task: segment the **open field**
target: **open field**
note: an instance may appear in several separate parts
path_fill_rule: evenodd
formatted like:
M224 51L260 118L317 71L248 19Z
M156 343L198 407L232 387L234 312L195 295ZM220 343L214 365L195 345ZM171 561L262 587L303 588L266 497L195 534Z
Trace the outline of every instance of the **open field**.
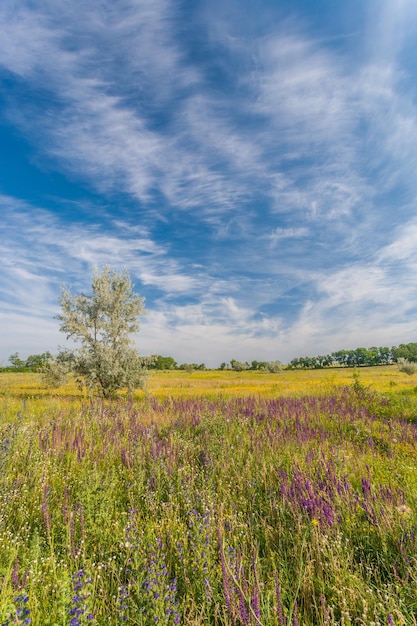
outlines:
M383 393L403 390L409 391L417 388L417 376L411 376L399 371L396 365L355 369L349 368L333 368L318 370L285 370L277 374L252 371L237 372L212 370L188 372L179 370L160 372L151 370L147 384L147 391L149 395L160 398L169 397L192 397L197 395L212 396L225 395L243 396L260 394L265 397L288 395L324 394L336 387L351 385L355 371L359 375L361 383L373 390ZM52 392L42 385L39 374L30 374L0 373L0 395L12 397L40 398L53 396L54 398L65 397L78 398L84 395L73 385L65 386ZM145 393L139 391L136 395L138 399L144 397Z
M147 394L140 392L135 400L103 401L86 399L74 386L50 394L40 383L38 375L0 374L0 585L0 623L47 626L184 624L192 626L397 625L417 624L417 381L390 367L361 369L358 377L352 377L352 370L290 371L278 374L219 372L170 372L151 375Z

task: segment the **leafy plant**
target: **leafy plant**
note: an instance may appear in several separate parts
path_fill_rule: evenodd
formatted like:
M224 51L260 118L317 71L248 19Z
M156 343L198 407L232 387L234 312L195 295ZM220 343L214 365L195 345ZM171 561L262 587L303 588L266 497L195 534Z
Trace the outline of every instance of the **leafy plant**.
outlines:
M80 385L103 397L112 397L117 390L127 387L129 392L143 387L146 370L147 360L140 357L129 336L139 330L139 317L144 311L142 298L133 291L133 286L127 270L119 274L106 265L101 273L96 270L93 277L91 294L73 295L68 287L63 287L60 298L61 312L56 318L61 322L60 331L66 334L67 339L72 339L80 344L79 348L62 350L55 359L50 360L44 370L44 381L51 386L60 386L72 374Z
M409 361L408 359L401 357L400 356L397 360L397 364L399 371L403 372L409 375L414 375L417 371L417 363L415 362Z

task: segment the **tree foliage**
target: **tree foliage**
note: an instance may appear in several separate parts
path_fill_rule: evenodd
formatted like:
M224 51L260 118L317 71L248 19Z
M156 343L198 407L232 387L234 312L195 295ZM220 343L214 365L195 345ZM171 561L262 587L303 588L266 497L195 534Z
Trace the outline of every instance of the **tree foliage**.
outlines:
M394 360L397 361L401 358L405 359L410 362L417 362L417 343L409 343L407 344L400 344L397 348L395 345L392 349L392 352Z
M248 362L239 361L235 359L231 359L230 364L223 362L220 366L220 370L231 370L240 372L248 370L255 371L261 371L265 372L276 373L280 372L284 368L281 362L277 360L271 361L261 361L253 360L250 365Z
M156 355L154 362L149 366L153 369L162 370L172 370L177 368L177 363L173 357L169 356Z
M314 357L302 357L296 358L291 361L290 366L294 368L313 369L320 369L324 367L329 367L337 365L347 367L373 366L380 365L385 365L393 362L396 358L394 355L395 348L381 347L376 347L366 348L360 347L352 350L339 350L334 352L329 355L321 355Z
M73 295L69 288L63 287L59 301L62 312L56 317L60 322L60 331L80 347L62 350L57 357L49 362L49 366L45 370L45 381L57 387L71 374L75 377L80 386L85 386L91 392L95 392L104 397L113 396L118 389L125 388L130 392L143 386L147 362L139 354L133 345L130 336L139 331L139 318L144 312L142 298L133 291L133 286L127 270L119 274L106 265L101 273L95 269L92 282L92 294Z
M25 363L20 357L18 353L19 352L16 352L9 356L9 362L13 368L18 369L24 368L26 364Z
M251 368L248 362L242 362L235 359L231 359L230 364L231 368L236 371L243 371Z
M205 371L206 367L205 363L199 363L201 364L193 363L184 363L179 366L179 370L184 370L190 373L196 370L201 371Z
M40 371L51 358L52 357L51 353L48 351L43 353L30 355L25 359L21 359L18 352L11 354L8 359L10 366L6 366L4 369L11 371L18 371L23 372L30 371L35 372Z

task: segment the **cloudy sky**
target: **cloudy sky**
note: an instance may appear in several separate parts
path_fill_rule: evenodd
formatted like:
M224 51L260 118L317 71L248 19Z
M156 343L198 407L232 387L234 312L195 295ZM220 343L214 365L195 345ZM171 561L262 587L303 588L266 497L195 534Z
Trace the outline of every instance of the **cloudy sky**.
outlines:
M0 11L0 362L17 350L21 357L66 345L55 318L62 283L72 286L74 292L88 291L94 267L128 268L137 291L145 297L147 312L136 342L141 353L172 355L178 362L204 362L211 367L230 360L283 360L361 346L392 345L417 339L417 3L413 0L141 0L1 0Z

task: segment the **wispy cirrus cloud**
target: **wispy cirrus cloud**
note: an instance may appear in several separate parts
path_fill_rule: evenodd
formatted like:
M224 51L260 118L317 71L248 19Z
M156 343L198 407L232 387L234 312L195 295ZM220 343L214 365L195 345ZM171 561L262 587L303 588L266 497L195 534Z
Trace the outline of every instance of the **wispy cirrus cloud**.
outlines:
M3 222L3 232L5 236L0 246L0 253L9 271L11 285L19 277L18 284L24 279L28 281L54 282L64 276L74 280L79 284L88 285L92 269L110 263L119 269L128 266L142 282L160 288L162 292L192 292L195 281L188 274L182 273L179 265L174 259L167 257L168 250L151 239L145 227L134 227L118 220L109 223L106 229L99 223L86 224L74 222L70 225L49 211L27 205L22 202L3 196L0 200L0 205L7 215ZM20 307L28 306L22 293ZM5 272L3 280L8 276Z
M267 6L271 19L259 18L236 2L220 7L198 0L187 22L186 6L169 0L131 0L91 2L4 0L0 7L1 120L19 131L33 148L33 167L62 175L85 197L93 190L88 207L50 198L44 204L3 197L0 202L5 218L0 248L6 271L0 282L4 297L3 314L23 316L26 305L45 321L56 305L56 294L63 277L77 287L87 285L93 265L127 265L149 297L144 337L150 346L152 333L191 357L198 337L205 337L203 349L226 358L291 357L307 345L321 353L323 345L342 346L361 338L382 336L384 327L395 337L411 331L410 319L417 296L413 287L416 178L417 108L412 59L417 12L412 1L403 0L395 7L387 0L365 21L359 22L354 38L335 45L340 33L312 29L307 14L301 22L295 14L283 20L280 7Z
M305 227L288 227L290 228L277 227L273 232L265 237L274 243L284 239L303 238L309 235L309 230Z

